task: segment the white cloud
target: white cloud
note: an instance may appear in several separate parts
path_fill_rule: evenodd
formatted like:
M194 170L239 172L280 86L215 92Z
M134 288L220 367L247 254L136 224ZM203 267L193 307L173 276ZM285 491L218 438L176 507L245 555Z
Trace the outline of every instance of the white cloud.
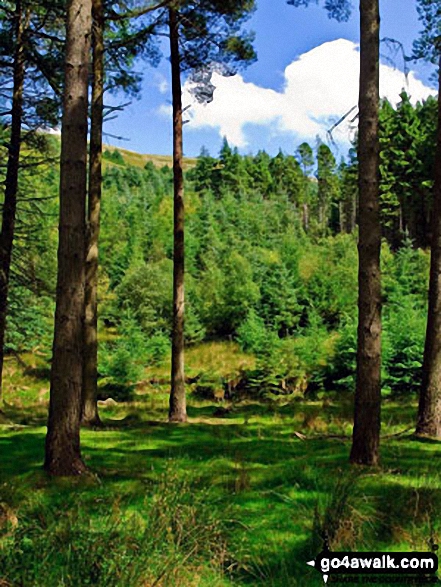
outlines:
M187 113L191 123L186 129L216 128L221 136L226 136L230 143L239 147L247 146L246 125L252 124L269 128L272 134L287 132L303 140L312 140L317 135L324 136L328 128L358 102L359 56L357 44L344 39L339 39L314 48L286 67L284 74L285 84L283 91L279 92L250 83L246 83L240 74L229 78L214 73L212 81L216 88L213 101L207 104L198 104L189 91L191 85L187 82L184 86L184 104L192 104ZM427 98L434 90L426 86L411 72L406 80L402 72L387 65L380 66L380 94L394 103L399 102L399 95L403 88L410 94L413 102ZM349 123L339 127L336 132L340 140L348 141Z
M169 84L165 76L159 73L155 72L154 77L154 83L157 88L161 94L165 94L168 93L169 89Z

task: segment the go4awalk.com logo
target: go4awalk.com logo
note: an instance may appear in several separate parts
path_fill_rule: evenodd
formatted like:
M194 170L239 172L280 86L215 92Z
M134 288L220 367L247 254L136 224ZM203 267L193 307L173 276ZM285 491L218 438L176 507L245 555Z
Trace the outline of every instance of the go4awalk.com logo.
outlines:
M367 552L354 553L346 552L332 552L326 549L313 560L306 563L321 572L325 585L331 576L338 575L348 575L346 582L351 583L350 576L357 582L359 576L363 575L363 583L377 582L373 576L387 575L391 580L393 575L397 580L392 583L405 584L408 577L414 584L416 576L420 577L422 583L433 583L437 582L435 574L438 569L438 559L436 555L430 552L397 552L389 553ZM372 580L367 577L372 575Z

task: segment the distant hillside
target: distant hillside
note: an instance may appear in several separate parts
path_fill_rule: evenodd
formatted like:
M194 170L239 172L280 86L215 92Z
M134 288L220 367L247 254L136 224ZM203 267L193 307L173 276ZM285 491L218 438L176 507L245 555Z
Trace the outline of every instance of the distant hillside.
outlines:
M158 168L165 166L172 167L172 156L166 155L158 155L142 154L118 147L110 146L104 146L104 158L107 163L114 164L125 164L143 168L147 162L151 162ZM195 166L197 159L195 158L184 158L184 169L189 169ZM118 161L119 157L117 153L121 155L123 161Z

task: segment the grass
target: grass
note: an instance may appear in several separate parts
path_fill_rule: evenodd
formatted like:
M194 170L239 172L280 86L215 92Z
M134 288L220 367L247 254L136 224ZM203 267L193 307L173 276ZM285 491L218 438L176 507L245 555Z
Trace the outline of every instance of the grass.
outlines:
M14 359L7 360L5 392L7 424L0 427L0 586L116 585L203 586L249 585L278 587L323 585L322 576L305 564L320 551L325 532L335 550L426 550L441 539L441 482L437 464L441 443L415 440L409 432L390 436L413 426L416 408L415 401L385 404L381 467L367 471L349 466L351 399L312 401L293 399L264 403L245 401L235 404L221 417L214 415L219 404L189 396L189 424L173 425L166 424L167 386L146 383L133 403L101 408L105 429L98 431L82 430L82 453L94 476L79 480L49 480L42 471L47 403L47 383L43 366L26 355L26 368ZM229 377L247 357L233 358L233 347L197 347L189 353L190 370L197 373L206 368ZM165 377L166 366L155 375Z
M150 161L158 168L165 166L172 167L173 163L172 156L166 155L160 155L142 154L118 147L105 146L103 150L112 152L116 150L120 152L126 164L127 165L144 168L145 164ZM190 169L196 165L197 159L185 157L183 161L184 170Z

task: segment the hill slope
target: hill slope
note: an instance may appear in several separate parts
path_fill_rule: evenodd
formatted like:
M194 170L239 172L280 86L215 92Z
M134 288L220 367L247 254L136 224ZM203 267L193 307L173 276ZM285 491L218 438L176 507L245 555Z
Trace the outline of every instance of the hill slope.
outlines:
M120 153L125 163L128 165L144 168L145 164L150 161L158 168L165 166L172 167L173 163L172 156L168 155L160 155L142 154L118 147L109 146L104 146L104 153L110 155L110 160L113 164L118 162L114 159L112 162L112 156L115 152L115 151ZM195 166L197 159L195 158L184 158L184 169L186 170ZM109 161L108 157L104 157Z

